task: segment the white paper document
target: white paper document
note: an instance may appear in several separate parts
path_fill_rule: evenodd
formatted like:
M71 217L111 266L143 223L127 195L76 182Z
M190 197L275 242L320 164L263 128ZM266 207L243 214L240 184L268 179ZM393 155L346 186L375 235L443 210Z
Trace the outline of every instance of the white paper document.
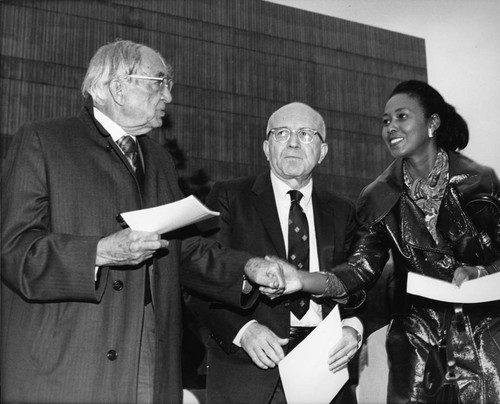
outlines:
M211 211L194 196L192 195L183 199L167 204L151 208L126 212L120 214L121 219L133 230L141 231L156 232L161 234L172 231L197 222L219 215L219 212Z
M328 404L348 380L348 373L347 368L333 374L328 367L328 354L330 350L342 337L342 328L338 305L332 311L302 342L279 363L279 370L286 398L288 404Z
M411 272L408 272L407 293L445 302L456 303L479 303L500 300L500 273L497 273L466 281L459 287L449 282Z

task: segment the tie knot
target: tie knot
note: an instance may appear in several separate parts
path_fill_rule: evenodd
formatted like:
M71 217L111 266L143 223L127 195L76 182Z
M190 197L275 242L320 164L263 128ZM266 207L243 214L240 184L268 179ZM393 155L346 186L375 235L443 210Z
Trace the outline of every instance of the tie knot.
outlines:
M125 135L118 139L117 143L118 145L124 153L133 153L138 151L136 143L132 137L132 136L129 135Z
M291 203L295 202L298 204L299 204L301 199L302 199L303 195L300 191L295 190L291 190L287 192L290 194Z

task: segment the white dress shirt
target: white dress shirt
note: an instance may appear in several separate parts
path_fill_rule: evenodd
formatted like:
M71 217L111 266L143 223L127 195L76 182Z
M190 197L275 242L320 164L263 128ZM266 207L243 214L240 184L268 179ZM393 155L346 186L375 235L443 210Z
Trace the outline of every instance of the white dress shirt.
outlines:
M123 136L128 135L120 126L99 110L94 107L93 110L95 119L97 120L110 135L115 143ZM131 135L130 136L136 141L135 136Z

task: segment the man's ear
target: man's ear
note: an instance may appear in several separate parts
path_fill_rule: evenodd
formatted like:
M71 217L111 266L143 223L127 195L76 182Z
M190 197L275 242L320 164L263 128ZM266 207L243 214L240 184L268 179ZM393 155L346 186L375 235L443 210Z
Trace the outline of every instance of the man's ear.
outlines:
M269 142L268 140L264 140L263 145L263 150L265 154L268 161L269 161Z
M321 146L320 152L320 156L318 160L318 164L322 164L321 163L327 154L328 152L328 144L326 143L322 143Z
M110 82L109 89L111 95L115 103L119 104L121 106L124 104L125 100L125 92L126 90L123 85L121 81L115 79Z

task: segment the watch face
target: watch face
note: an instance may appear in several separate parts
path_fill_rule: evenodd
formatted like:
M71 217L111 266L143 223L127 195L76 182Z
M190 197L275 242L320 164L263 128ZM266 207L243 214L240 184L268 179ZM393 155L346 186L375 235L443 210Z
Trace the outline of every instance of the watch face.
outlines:
M247 279L243 279L242 290L243 293L245 294L249 294L251 292L253 288L249 281Z

